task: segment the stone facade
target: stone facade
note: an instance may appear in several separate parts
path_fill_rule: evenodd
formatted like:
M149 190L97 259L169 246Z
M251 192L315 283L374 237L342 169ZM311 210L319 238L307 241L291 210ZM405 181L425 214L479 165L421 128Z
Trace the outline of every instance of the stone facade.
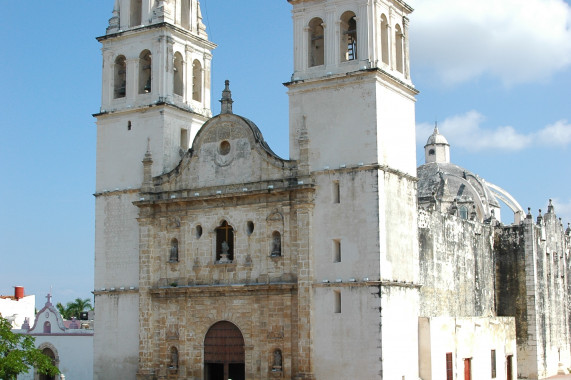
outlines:
M569 238L549 213L536 225L526 218L521 225L522 208L504 190L449 162L451 146L436 130L426 145L427 164L416 169L414 104L417 92L409 76L408 17L413 9L400 0L293 0L294 72L287 86L290 100L290 161L275 155L253 122L233 113L229 82L223 92L221 114L210 117L210 53L214 46L206 37L197 0L118 0L106 35L100 38L104 56L102 109L98 118L96 217L95 292L98 321L95 339L94 378L226 380L287 378L291 379L399 379L441 379L448 375L481 379L526 377L532 379L557 372L569 362L568 294L566 273ZM517 217L515 226L498 225L500 207L496 197L509 203Z

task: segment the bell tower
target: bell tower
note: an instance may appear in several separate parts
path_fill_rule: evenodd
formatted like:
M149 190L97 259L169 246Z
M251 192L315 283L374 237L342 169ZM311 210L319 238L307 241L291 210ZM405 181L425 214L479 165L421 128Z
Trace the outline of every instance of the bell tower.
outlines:
M311 270L315 276L312 291L311 329L307 341L314 355L321 355L331 359L305 363L300 372L310 373L317 378L353 378L356 372L363 378L411 379L418 377L418 248L416 192L415 99L417 92L411 81L409 59L408 18L413 9L401 0L287 0L293 5L294 65L291 81L287 83L290 105L290 157L307 161L317 186L313 218ZM308 144L309 154L302 155L303 147Z
M137 209L132 203L138 199L139 190L143 182L143 157L153 176L173 169L177 165L203 123L211 117L210 104L210 84L212 51L216 45L208 40L198 0L116 0L106 33L97 39L102 45L102 94L100 111L95 115L97 122L96 217L95 256L95 301L98 309L94 364L94 379L134 379L137 372L139 334L138 330L139 306L138 288L139 274L139 231L137 221Z

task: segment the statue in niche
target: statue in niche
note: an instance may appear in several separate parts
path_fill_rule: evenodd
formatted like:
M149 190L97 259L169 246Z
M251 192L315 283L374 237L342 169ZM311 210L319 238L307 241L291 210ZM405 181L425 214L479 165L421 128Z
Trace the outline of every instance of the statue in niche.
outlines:
M282 365L282 354L280 350L278 349L274 351L273 356L273 363L272 367L273 371L281 371Z
M278 232L274 232L272 235L272 241L271 256L281 256L281 236Z
M169 261L174 262L178 261L179 258L178 253L178 241L175 239L172 240L171 245Z
M222 253L221 255L220 262L224 263L225 262L229 262L229 250L230 248L227 242L228 241L223 241L221 245L222 249Z
M178 367L178 350L174 347L172 347L171 350L170 355L170 359L169 368L172 369L177 369Z

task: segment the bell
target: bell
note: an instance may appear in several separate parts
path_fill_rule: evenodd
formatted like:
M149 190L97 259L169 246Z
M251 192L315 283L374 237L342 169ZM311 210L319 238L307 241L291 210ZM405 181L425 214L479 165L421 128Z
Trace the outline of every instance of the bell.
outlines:
M150 76L144 87L144 92L147 93L151 92L151 79Z

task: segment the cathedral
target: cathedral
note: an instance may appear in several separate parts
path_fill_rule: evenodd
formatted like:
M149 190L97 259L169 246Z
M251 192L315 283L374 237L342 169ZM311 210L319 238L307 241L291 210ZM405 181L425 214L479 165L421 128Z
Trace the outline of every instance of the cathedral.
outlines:
M571 365L569 251L571 229L564 230L552 204L535 218L505 190L450 162L450 146L436 126L425 147L425 163L417 168L415 148L415 89L410 76L408 18L413 9L402 0L288 0L292 7L294 68L287 86L289 98L289 159L276 156L252 120L234 113L230 84L227 80L218 114L211 109L211 63L216 45L208 39L198 0L117 0L105 34L99 38L103 57L101 110L97 113L97 167L96 171L94 379L188 379L197 380L328 379L445 380L462 379L537 379L566 372ZM500 200L514 211L514 222L506 226L500 222Z

